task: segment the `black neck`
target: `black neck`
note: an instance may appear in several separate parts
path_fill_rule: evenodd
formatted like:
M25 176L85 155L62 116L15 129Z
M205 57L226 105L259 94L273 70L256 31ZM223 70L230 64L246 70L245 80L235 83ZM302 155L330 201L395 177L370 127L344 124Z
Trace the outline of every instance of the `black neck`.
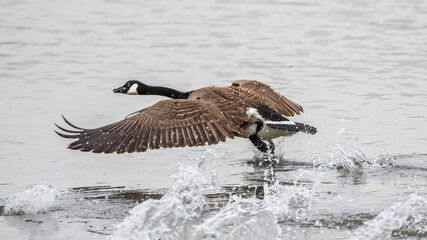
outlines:
M138 94L143 95L159 95L164 96L175 99L187 99L189 96L191 92L181 92L174 89L163 87L147 86L147 85L142 89L138 89Z

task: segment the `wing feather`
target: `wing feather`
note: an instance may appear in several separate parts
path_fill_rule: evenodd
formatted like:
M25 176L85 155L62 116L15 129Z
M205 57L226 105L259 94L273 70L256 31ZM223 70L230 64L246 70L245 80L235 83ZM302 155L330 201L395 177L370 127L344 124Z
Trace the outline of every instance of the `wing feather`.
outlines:
M144 109L129 117L118 122L94 129L86 129L78 127L72 124L64 117L64 121L73 129L69 130L58 126L64 133L56 132L61 136L67 138L78 138L68 146L71 149L86 151L91 151L97 153L106 153L143 152L149 149L153 149L173 147L198 146L209 144L215 144L221 141L225 141L226 137L231 138L236 134L241 135L242 129L237 125L233 123L213 104L206 101L200 101L189 99L180 99L176 100L164 100Z
M276 111L282 115L290 117L303 112L303 108L298 104L288 99L272 89L269 85L253 80L239 80L233 82L231 88L245 95L249 98L257 102L261 102L266 105L272 108Z

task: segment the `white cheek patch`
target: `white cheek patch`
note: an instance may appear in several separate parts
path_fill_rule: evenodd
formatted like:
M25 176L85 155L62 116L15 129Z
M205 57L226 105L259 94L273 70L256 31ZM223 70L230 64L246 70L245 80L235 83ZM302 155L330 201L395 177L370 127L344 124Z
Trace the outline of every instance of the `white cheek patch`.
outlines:
M138 94L137 90L138 84L134 83L129 89L127 92L127 94L132 95L136 95Z

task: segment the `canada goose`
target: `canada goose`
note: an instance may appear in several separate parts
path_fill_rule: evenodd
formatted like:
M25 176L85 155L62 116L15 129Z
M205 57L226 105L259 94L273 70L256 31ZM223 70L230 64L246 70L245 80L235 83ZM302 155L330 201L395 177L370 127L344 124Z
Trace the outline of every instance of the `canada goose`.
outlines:
M122 87L115 88L112 92L135 95L160 95L172 98L172 100L162 100L151 106L129 115L123 120L101 127L93 129L86 129L78 127L72 124L64 117L64 121L75 130L68 130L55 124L58 128L69 134L54 132L65 138L78 138L67 147L71 149L99 153L122 153L143 152L149 149L169 148L176 147L209 145L224 141L228 138L240 137L249 138L259 151L274 153L274 146L272 139L282 136L290 136L298 132L313 134L317 132L316 128L306 124L293 122L286 118L303 112L303 108L273 90L270 86L254 80L242 80L234 81L230 87L207 87L188 92L181 92L170 88L149 86L135 80L127 81Z

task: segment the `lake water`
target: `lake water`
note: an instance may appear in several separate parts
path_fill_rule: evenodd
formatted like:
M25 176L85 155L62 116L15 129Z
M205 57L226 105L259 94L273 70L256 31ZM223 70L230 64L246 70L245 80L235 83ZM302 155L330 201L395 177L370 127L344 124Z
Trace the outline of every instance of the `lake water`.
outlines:
M190 1L47 1L4 1L0 3L0 213L0 239L353 239L427 238L427 3L421 0L401 1ZM247 139L236 139L214 146L196 148L164 149L142 153L117 155L85 153L66 149L68 141L57 136L53 131L55 122L63 125L61 113L78 126L93 128L120 120L128 114L151 105L164 98L157 96L130 96L112 93L112 89L120 86L130 79L138 79L149 85L159 85L187 91L207 86L228 86L235 79L256 79L271 85L276 90L304 107L305 113L292 119L316 126L319 131L315 136L303 134L276 140L277 157L266 161Z

